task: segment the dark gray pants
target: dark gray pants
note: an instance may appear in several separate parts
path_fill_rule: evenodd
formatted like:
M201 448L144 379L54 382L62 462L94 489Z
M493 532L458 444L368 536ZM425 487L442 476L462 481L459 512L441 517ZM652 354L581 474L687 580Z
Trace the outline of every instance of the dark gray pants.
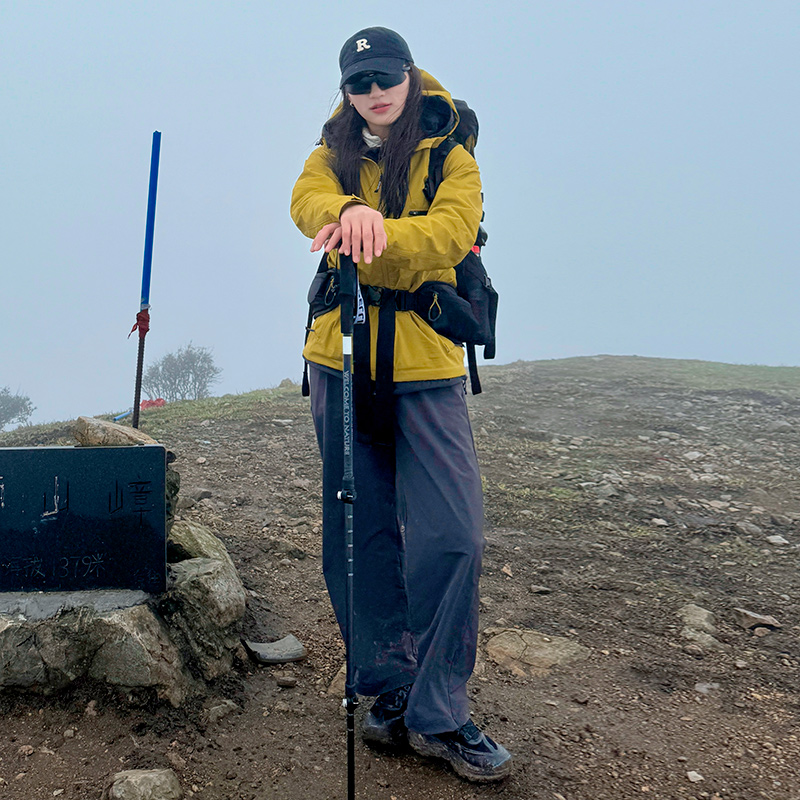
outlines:
M426 734L459 729L469 718L466 684L474 667L477 642L478 586L484 544L482 488L463 386L459 384L395 395L395 446L354 445L355 502L354 507L354 659L356 691L365 695L377 695L413 681L406 717L407 727ZM323 572L342 634L346 631L344 518L342 504L337 498L343 476L342 378L309 365L312 411L323 461Z

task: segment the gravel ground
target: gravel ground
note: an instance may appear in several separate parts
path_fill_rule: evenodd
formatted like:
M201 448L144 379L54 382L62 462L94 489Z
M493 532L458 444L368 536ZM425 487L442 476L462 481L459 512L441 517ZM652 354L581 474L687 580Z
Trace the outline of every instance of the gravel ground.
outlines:
M600 356L549 362L524 362L483 369L484 393L469 401L485 485L488 541L482 585L481 654L471 686L475 721L516 754L514 775L499 785L474 787L441 766L407 752L382 753L357 745L358 797L367 800L449 800L498 796L523 800L656 800L800 800L798 725L800 580L796 571L800 539L800 378L790 371L660 360ZM320 467L307 404L295 386L275 392L245 419L227 413L205 416L156 410L143 415L142 427L176 452L183 483L181 515L207 523L227 545L249 594L244 636L265 642L293 632L308 646L308 660L287 667L260 667L241 658L233 675L212 687L212 694L177 711L159 704L132 707L110 690L84 684L56 697L0 695L0 799L97 799L110 775L123 769L169 767L176 771L187 796L217 800L326 800L344 796L344 721L339 695L328 691L343 662L343 650L321 577ZM498 630L535 631L554 642L566 639L588 648L587 657L544 670L488 656L487 645ZM64 431L23 430L0 436L0 446L54 442ZM207 709L227 701L219 720L210 723ZM736 608L775 618L770 622L744 618ZM211 497L192 500L204 488Z

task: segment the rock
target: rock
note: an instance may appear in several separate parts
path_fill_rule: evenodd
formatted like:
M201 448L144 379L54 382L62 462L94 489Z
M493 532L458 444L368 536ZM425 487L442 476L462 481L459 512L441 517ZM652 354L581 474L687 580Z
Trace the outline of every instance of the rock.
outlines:
M766 430L771 433L778 433L793 431L793 425L786 420L775 420L767 424Z
M744 535L755 536L760 536L763 532L761 528L753 523L744 520L736 523L734 527L737 532Z
M205 526L198 523L182 519L174 524L167 541L167 549L168 561L172 563L195 558L215 559L226 563L235 570L233 563L224 544Z
M277 537L272 537L267 540L267 548L277 556L291 558L299 560L305 559L307 554L304 550L296 545L288 539Z
M602 499L607 499L619 496L618 490L610 483L604 483L591 490L596 496Z
M187 763L185 758L184 758L178 753L172 750L166 752L166 758L175 769L179 771L185 770Z
M683 622L685 626L695 631L701 631L710 634L716 633L715 618L713 612L707 610L695 604L687 604L678 610L678 616Z
M157 770L130 770L118 773L112 778L103 795L104 800L182 800L183 795L177 775L171 770L163 769Z
M791 543L781 535L771 535L766 538L767 542L774 545L786 545Z
M193 500L198 501L205 499L211 498L213 496L213 492L209 489L205 488L198 488L190 493L190 496Z
M737 669L746 669L748 666L748 662L744 660L740 659L737 659L734 663L734 667Z
M166 470L165 479L166 522L166 526L167 534L169 534L175 521L175 513L178 509L179 505L179 494L181 482L181 476L177 471L168 465Z
M293 688L297 686L298 680L296 676L283 674L276 677L276 682L279 687L284 688Z
M170 565L171 585L159 604L159 609L173 630L176 639L187 662L198 668L206 680L212 680L228 672L232 668L233 654L239 644L238 626L245 612L246 594L238 574L230 561L206 558L193 558Z
M701 694L706 695L713 691L720 689L720 684L715 682L711 683L697 683L694 687L695 691Z
M256 662L267 664L279 664L299 661L307 658L307 652L305 647L292 633L277 641L269 643L259 643L248 640L243 640L248 653Z
M699 782L704 780L704 777L699 773L695 771L687 771L687 777L690 782L695 783Z
M664 527L669 525L668 521L662 518L654 517L649 521L654 525L660 527Z
M520 677L546 675L553 666L587 658L590 653L589 649L567 638L546 636L534 630L511 628L505 629L487 629L486 633L493 634L486 645L486 654L500 666L509 670Z
M683 454L683 458L688 461L693 462L703 458L704 454L698 451L690 451Z
M729 645L725 644L709 634L685 628L682 632L685 638L689 639L707 651L716 651L723 652L729 650Z
M89 604L64 609L56 603L52 616L27 620L22 614L12 618L0 614L0 663L4 664L0 677L0 687L13 687L48 693L60 689L85 676L128 690L154 688L159 696L177 706L186 697L189 681L183 671L183 662L163 622L148 606L143 604L101 612Z
M341 666L341 667L329 685L327 691L328 695L340 696L343 697L345 693L346 675L346 663Z
M703 528L716 526L722 524L721 519L716 517L699 515L699 514L690 513L682 515L681 522L691 529L703 529Z
M79 416L73 427L73 435L80 445L89 447L96 446L105 446L109 447L148 444L159 444L156 440L136 429L91 417Z
M793 525L793 521L789 516L777 513L771 514L771 522L776 525L783 527L789 527Z
M699 644L693 642L683 646L683 650L686 654L691 655L695 657L702 657L705 655L705 651L703 649Z
M771 632L771 628L764 627L758 626L760 627L755 627L752 631L755 636L761 638L765 637Z
M758 614L742 608L734 608L735 615L737 624L742 628L749 629L757 627L776 628L782 627L780 623L773 617Z
M533 584L529 586L529 591L534 594L539 594L544 595L552 593L552 589L548 587L540 585Z
M94 639L99 645L87 673L90 677L125 689L154 688L159 697L177 706L185 699L189 687L187 678L183 671L183 661L162 620L156 617L148 606L140 605L99 616L93 623Z
M220 703L213 704L207 707L204 713L204 717L208 724L215 724L232 712L238 710L236 703L231 700L225 700Z

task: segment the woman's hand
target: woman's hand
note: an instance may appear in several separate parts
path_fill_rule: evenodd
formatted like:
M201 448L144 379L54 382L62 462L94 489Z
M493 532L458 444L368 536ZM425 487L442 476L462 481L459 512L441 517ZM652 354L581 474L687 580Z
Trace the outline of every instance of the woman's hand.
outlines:
M312 242L311 252L316 252L322 248L328 253L338 246L343 254L348 255L352 252L354 262L358 264L362 251L365 263L370 264L373 258L380 256L387 246L387 238L383 225L383 217L380 212L361 204L354 204L345 208L341 215L340 222L327 224L321 228Z
M324 246L326 254L337 246L342 237L342 228L341 223L336 222L327 224L323 226L312 241L311 252L316 252Z
M354 263L358 263L363 252L365 264L371 264L373 256L378 257L387 247L387 238L383 223L383 217L380 212L362 204L355 204L346 207L340 214L340 232L341 244L339 249L346 255L352 255Z

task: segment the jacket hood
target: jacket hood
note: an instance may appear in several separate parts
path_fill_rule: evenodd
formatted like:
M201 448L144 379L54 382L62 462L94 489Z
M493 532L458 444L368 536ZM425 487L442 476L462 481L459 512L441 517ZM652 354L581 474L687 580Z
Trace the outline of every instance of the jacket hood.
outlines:
M418 149L435 146L454 131L459 121L459 116L450 93L432 76L421 69L423 100L421 118L421 125L424 137L418 145ZM333 112L330 119L338 115L342 109L341 102ZM322 130L322 141L326 140L328 121Z
M444 138L451 134L458 125L459 117L451 95L435 78L425 71L420 70L423 83L423 108L421 118L421 126L427 138L431 140L425 143L429 146L434 144L435 140Z

